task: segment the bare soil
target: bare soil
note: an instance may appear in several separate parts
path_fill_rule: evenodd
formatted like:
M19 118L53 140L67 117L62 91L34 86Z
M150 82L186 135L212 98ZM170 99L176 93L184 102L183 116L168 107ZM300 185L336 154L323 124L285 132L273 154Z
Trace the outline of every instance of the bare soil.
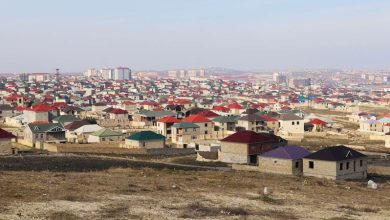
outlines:
M387 219L390 215L389 205L390 201L390 178L371 177L379 184L379 189L374 190L366 188L366 181L333 181L320 179L266 174L255 172L221 171L182 169L173 166L161 167L143 167L136 163L125 162L111 158L106 159L90 157L47 157L42 156L20 159L0 158L0 219L63 219L67 220L88 219ZM269 196L259 193L266 185L272 193Z

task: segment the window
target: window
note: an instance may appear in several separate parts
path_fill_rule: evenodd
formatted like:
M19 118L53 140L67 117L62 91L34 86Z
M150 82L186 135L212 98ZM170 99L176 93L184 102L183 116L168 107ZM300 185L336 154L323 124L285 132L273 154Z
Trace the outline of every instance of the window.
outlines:
M293 120L292 125L295 125L295 122Z
M208 134L207 130L206 132L205 130L205 134Z
M146 145L146 143L144 142L142 142L142 146L145 147Z
M309 167L310 169L314 169L314 161L309 161Z
M339 169L342 170L343 170L343 163L340 163L340 165Z
M187 128L185 128L185 132L187 132Z
M208 125L209 124L205 123L205 127L208 127Z
M196 132L196 128L193 128L193 131Z
M102 141L105 141L105 138L102 138Z
M297 121L297 125L299 125L299 123L301 122Z
M364 166L363 165L363 160L360 160L360 167Z
M299 162L297 160L295 163L295 168L299 168Z
M346 162L346 168L348 171L349 167L349 162Z
M40 137L42 140L44 135L42 134L41 134Z

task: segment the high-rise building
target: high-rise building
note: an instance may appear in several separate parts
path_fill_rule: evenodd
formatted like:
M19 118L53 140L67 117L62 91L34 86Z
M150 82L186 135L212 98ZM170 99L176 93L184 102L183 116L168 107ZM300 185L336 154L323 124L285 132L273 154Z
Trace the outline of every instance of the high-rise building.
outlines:
M89 69L84 72L84 76L88 77L99 76L99 72L100 74L99 70L95 69L96 68L92 68L90 69Z
M180 69L182 70L169 70L168 72L168 76L174 78L179 78L184 79L182 78L197 77L204 77L205 75L205 70L203 69L194 69L186 70Z
M273 81L277 83L285 83L287 82L287 78L285 74L276 72L273 74Z
M101 70L101 76L102 78L107 80L109 79L113 79L113 69L109 68L104 68L102 69Z
M111 79L116 80L130 80L131 78L131 72L130 68L124 67L118 67L113 70L113 78Z

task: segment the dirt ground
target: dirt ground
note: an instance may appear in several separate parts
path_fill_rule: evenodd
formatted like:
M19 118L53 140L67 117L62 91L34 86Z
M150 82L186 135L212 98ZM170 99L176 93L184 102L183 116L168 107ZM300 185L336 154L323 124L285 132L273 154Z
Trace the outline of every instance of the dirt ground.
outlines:
M99 162L96 158L64 157L60 159L56 157L35 157L33 162L28 159L8 159L0 158L0 219L14 220L25 219L58 219L62 220L93 219L388 219L390 215L390 178L371 178L379 184L379 190L374 190L366 188L366 181L350 182L337 182L328 180L237 171L185 170L172 167L158 168L160 167L146 168L129 163L117 162L112 159ZM266 197L260 193L266 185L272 193Z

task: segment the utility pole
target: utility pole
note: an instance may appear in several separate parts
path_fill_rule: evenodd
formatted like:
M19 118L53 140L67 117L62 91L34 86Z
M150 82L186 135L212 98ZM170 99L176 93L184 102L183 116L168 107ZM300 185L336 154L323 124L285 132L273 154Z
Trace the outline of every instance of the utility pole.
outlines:
M308 91L308 109L312 108L311 107L311 99L310 101L311 95L311 78L307 79L309 80Z
M60 81L60 75L58 67L56 70L56 75L55 73L56 79L56 85L55 92L58 96L59 93Z

